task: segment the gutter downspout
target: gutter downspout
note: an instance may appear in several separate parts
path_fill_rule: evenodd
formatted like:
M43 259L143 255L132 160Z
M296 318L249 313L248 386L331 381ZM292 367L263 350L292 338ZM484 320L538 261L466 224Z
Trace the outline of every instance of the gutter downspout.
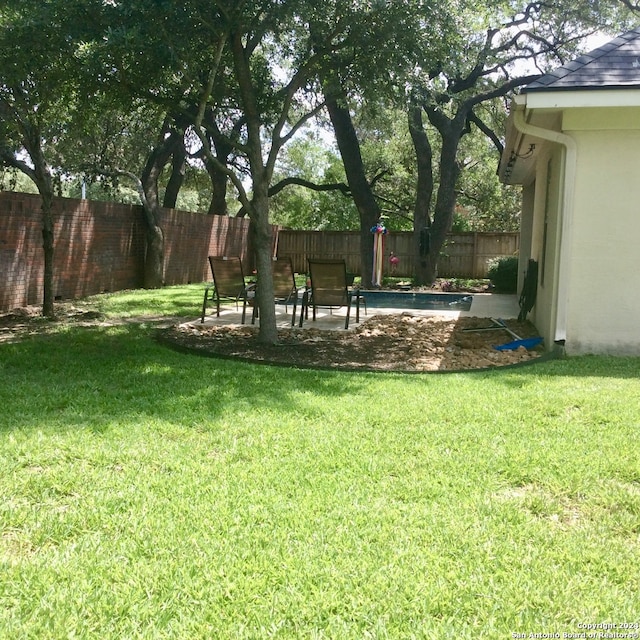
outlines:
M562 224L560 234L556 308L555 343L563 346L566 339L567 327L567 314L569 291L569 281L571 261L571 243L568 241L573 222L574 206L574 198L577 158L577 146L575 140L566 134L529 124L525 121L526 99L525 93L523 103L516 102L513 124L519 132L556 143L565 147L566 152L562 210Z

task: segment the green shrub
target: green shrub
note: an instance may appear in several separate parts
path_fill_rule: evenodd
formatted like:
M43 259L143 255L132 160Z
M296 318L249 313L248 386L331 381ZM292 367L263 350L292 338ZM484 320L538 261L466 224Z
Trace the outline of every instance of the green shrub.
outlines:
M517 289L518 267L518 258L514 256L495 258L490 264L488 271L488 277L494 286L496 291L500 293L516 293Z

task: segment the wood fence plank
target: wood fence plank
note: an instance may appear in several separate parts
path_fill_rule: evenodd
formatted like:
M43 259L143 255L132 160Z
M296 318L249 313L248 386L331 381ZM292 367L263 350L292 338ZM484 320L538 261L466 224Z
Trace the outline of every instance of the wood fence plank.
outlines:
M439 276L444 277L475 278L485 278L490 264L493 259L517 254L519 246L519 233L490 233L471 232L449 234L438 263ZM296 272L304 274L307 270L307 259L311 257L342 258L346 260L348 270L353 273L360 274L360 233L353 231L340 232L287 230L280 229L278 240L278 255L291 257ZM388 258L392 250L400 261L396 272L399 277L410 277L414 276L413 263L413 232L397 232L385 235L385 272L389 272Z

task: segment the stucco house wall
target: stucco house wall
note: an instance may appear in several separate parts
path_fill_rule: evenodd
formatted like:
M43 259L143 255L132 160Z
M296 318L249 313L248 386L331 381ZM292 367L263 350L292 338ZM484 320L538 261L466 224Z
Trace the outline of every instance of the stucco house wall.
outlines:
M577 157L573 220L571 232L571 260L566 350L577 353L640 354L640 212L640 108L572 109L564 113L563 127L577 142Z
M536 326L548 347L554 345L557 278L557 272L560 258L562 218L561 214L562 198L562 171L558 170L564 163L564 154L561 146L552 144L545 146L536 158L531 180L523 189L519 266L520 290L523 283L526 267L530 258L538 263L538 287L536 303L529 317Z
M561 180L562 172L557 169L562 166L563 156L562 148L557 145L548 145L537 161L532 222L531 257L538 262L538 289L537 300L532 319L548 346L554 343L557 280L556 276L560 258L561 220Z
M640 283L637 279L640 268L640 32L638 28L544 76L527 87L514 99L499 174L505 183L523 185L520 267L521 281L529 258L537 259L539 267L536 305L529 316L544 338L547 350L561 344L568 354L640 355Z

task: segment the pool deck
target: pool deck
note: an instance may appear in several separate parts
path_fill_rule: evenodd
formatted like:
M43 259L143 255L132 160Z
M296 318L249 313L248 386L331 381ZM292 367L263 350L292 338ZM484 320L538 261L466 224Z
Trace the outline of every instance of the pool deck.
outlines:
M502 318L504 319L517 318L519 311L518 296L492 293L474 293L471 307L469 311L452 310L416 310L369 307L367 315L363 312L365 306L361 305L360 322L376 315L385 315L403 313L420 316L442 316L454 319L460 317ZM240 325L241 319L242 305L237 311L234 304L222 306L220 317L215 317L215 307L208 307L204 325L200 324L200 318L184 323L185 325L206 326ZM313 322L309 313L309 319L304 321L303 328L314 328L328 330L344 329L346 307L330 312L326 309L318 309L317 320ZM282 328L291 327L291 319L292 305L288 306L288 313L283 305L276 305L276 318L277 326ZM352 307L349 330L354 329L357 325L355 321L355 307ZM251 325L251 309L247 309L246 325ZM296 315L296 328L298 325L299 315ZM299 306L295 313L299 314Z

